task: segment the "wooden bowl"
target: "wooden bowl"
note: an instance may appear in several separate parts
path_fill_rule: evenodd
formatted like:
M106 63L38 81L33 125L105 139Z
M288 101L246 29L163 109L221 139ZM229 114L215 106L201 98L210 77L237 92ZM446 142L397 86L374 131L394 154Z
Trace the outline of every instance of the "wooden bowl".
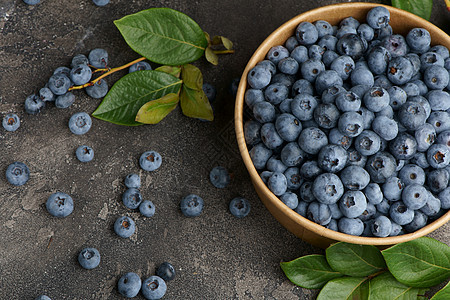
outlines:
M303 217L288 207L273 194L263 182L253 164L244 137L243 125L244 95L247 88L247 74L259 61L264 60L269 49L274 46L283 44L294 32L298 24L304 21L313 22L319 20L326 20L332 25L336 25L346 17L352 16L364 23L367 12L372 8L378 6L384 6L390 11L391 19L390 24L395 32L405 36L412 28L421 27L426 29L431 33L432 45L441 44L450 49L450 37L439 28L427 21L413 14L393 7L370 3L344 3L317 8L299 15L286 22L267 37L257 49L249 61L242 75L236 98L235 113L235 126L238 144L242 157L258 196L269 211L282 225L299 238L313 245L324 248L335 242L340 241L358 244L366 244L384 247L402 242L409 241L428 234L448 222L450 218L450 211L438 219L419 230L415 232L393 237L382 238L353 236L328 229Z

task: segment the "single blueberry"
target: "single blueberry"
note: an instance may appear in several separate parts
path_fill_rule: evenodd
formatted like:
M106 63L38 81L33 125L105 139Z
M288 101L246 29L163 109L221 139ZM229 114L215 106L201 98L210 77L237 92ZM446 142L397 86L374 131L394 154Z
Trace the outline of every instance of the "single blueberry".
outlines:
M81 64L89 65L89 59L83 54L76 54L72 59L71 64L71 68L73 68ZM65 75L70 78L70 69L66 67L59 67L54 71L54 75L60 73Z
M316 121L319 126L326 129L330 129L336 127L340 116L340 112L334 104L325 104L321 103L320 105L319 103L313 113L314 120Z
M397 137L390 142L389 147L390 153L397 159L407 160L411 158L417 151L417 142L415 138L408 133L402 132L397 135Z
M150 217L154 216L155 212L155 206L152 201L148 200L145 200L141 202L139 206L139 210L142 215L146 217Z
M314 179L323 172L320 168L317 163L317 161L307 161L301 165L300 170L300 176L308 180L312 180Z
M344 186L345 187L350 190L363 190L369 184L370 180L370 176L365 169L359 166L354 166L350 165L342 170L340 174L340 177L342 182Z
M381 150L381 140L379 136L374 132L369 130L364 130L355 138L354 145L355 148L361 155L366 156L374 155L376 153Z
M82 135L88 132L90 129L92 125L92 120L90 116L87 113L83 112L80 112L73 114L69 120L68 125L71 132L77 135Z
M99 251L95 248L85 248L79 253L78 257L78 261L81 266L85 269L89 269L88 270L96 268L100 263L100 255Z
M402 196L402 200L405 205L410 209L412 210L416 210L421 208L425 205L427 201L429 196L429 192L424 188L426 187L419 185L415 184L411 184L407 186L403 189ZM400 223L399 223L401 225L405 225Z
M34 115L39 113L45 106L45 102L39 98L39 96L35 94L32 94L27 97L25 101L25 110L28 114L32 114Z
M307 209L307 218L316 223L322 225L326 225L332 220L331 211L328 205L315 201L311 203L310 203Z
M258 170L264 169L268 160L272 155L273 151L267 148L263 143L259 143L252 147L252 148L249 152L250 157L256 169L260 169Z
M146 279L142 282L142 286L141 290L144 297L149 300L160 299L165 295L167 288L167 286L165 282L161 277L157 276L150 276L150 277Z
M436 132L434 128L431 124L427 123L425 123L415 131L415 138L417 142L417 151L423 152L427 151L430 146L436 141Z
M52 75L49 80L48 82L48 86L51 91L56 95L62 95L66 93L72 84L70 79L65 75L61 73L60 74Z
M129 272L123 275L122 275L118 282L118 292L123 296L128 298L132 298L137 296L141 288L142 283L141 279L139 275L133 272Z
M376 183L384 183L386 180L394 175L396 168L396 161L394 157L388 152L380 151L369 157L366 164L366 170L369 174L371 176L371 180Z
M55 105L57 108L61 108L64 109L70 107L75 101L75 96L72 92L68 92L62 95L58 95L55 100Z
M291 95L294 97L302 93L312 95L314 95L314 88L310 82L304 79L300 79L296 81L295 81L291 89Z
M322 61L319 60L309 59L308 60L302 63L300 68L300 72L303 78L307 80L313 84L315 80L318 75L323 71L325 71L325 66Z
M291 103L291 110L293 115L301 121L305 121L310 120L313 118L313 114L318 104L316 98L311 95L303 93L302 93L295 96Z
M246 199L241 197L236 197L231 200L229 204L229 209L232 215L238 218L242 218L247 216L250 212L251 208L250 202Z
M275 108L273 105L268 102L264 101L262 101L254 104L253 109L252 109L255 120L263 124L264 123L270 122L274 121L276 117L276 113ZM291 107L292 109L292 104Z
M392 224L389 218L385 216L379 216L373 220L375 221L371 223L371 227L370 228L373 235L377 237L386 237L390 235L391 233L392 228Z
M189 194L181 200L180 205L181 211L185 217L196 217L200 215L203 209L204 205L204 200L200 197L194 194Z
M387 141L389 141L395 138L398 134L398 126L396 121L385 116L378 116L373 120L372 124L372 128L374 132L378 134L381 138Z
M369 26L375 29L383 28L384 27L388 26L388 24L390 20L390 13L388 9L384 7L380 6L378 6L373 8L367 13L366 20Z
M309 154L317 154L322 148L328 144L328 139L325 133L320 129L316 127L310 127L304 129L301 131L298 139L298 143L302 150Z
M5 115L2 121L2 125L4 129L10 132L13 132L17 130L20 126L20 119L17 114L13 113L9 113Z
M317 29L312 23L306 22L301 22L297 27L295 32L298 42L302 45L309 45L313 44L318 40L319 34L318 30Z
M42 101L47 102L55 101L55 96L51 90L47 87L46 87L39 89L39 96Z
M227 169L221 166L218 166L213 168L210 172L209 177L210 181L215 187L220 188L225 188L230 183L231 179L230 175L227 170Z
M418 53L423 53L427 51L429 49L431 41L431 37L429 32L426 29L422 28L414 28L410 30L406 36L406 40L409 46L413 52Z
M130 188L126 190L122 196L122 199L124 206L130 209L134 209L138 208L142 201L142 196L139 190L135 188Z
M104 79L102 79L85 88L85 90L88 95L89 96L95 99L103 98L107 93L109 88L108 87L107 81Z
M298 190L301 186L302 185L304 180L300 174L300 171L298 167L289 167L283 174L285 175L287 183L287 189L293 191Z
M247 76L247 79L249 86L255 89L262 89L269 85L272 76L269 70L264 67L260 65L257 65L250 70Z
M427 151L427 159L430 166L437 169L446 167L449 164L450 160L450 152L449 148L445 145L439 144L433 144Z
M367 202L364 194L360 191L347 191L342 196L339 201L339 207L344 216L348 218L355 218L362 214L366 210L367 206Z
M134 220L127 216L124 216L117 218L114 224L114 230L117 235L122 238L128 238L132 235L134 234L136 227Z
M29 179L30 173L29 169L26 164L25 164L21 162L14 162L7 167L5 175L8 182L13 185L16 186L20 186L25 184Z
M430 171L427 175L427 185L431 192L436 193L438 193L442 191L446 188L447 188L449 181L449 174L446 169L437 169Z
M176 272L174 267L171 263L167 262L164 262L160 265L159 265L156 271L156 275L160 277L165 281L170 281L174 279L176 275Z
M343 113L340 117L338 123L338 128L341 133L348 136L353 138L358 136L363 132L364 128L364 121L362 116L356 112L354 111L350 111Z
M108 66L108 54L106 50L99 48L97 48L90 51L88 56L89 62L89 64L95 68L107 68ZM106 5L109 1L110 0L93 0L94 2L103 3L105 3L102 5Z
M134 173L130 174L128 174L125 178L125 179L124 183L127 188L132 188L139 189L141 184L141 180L139 175Z
M86 145L82 145L77 148L75 153L77 158L80 162L87 162L91 161L94 157L94 150L90 147Z
M405 225L409 223L413 220L414 216L414 210L409 208L401 201L397 201L393 203L389 209L389 215L392 220L396 223L400 225Z
M84 64L80 64L72 68L70 74L70 78L74 85L83 85L90 81L90 80L92 76L92 71L90 67Z
M266 167L268 171L275 172L283 172L288 168L281 160L279 156L280 155L272 155L267 162Z
M158 152L154 151L146 151L141 155L139 160L139 164L142 169L146 171L154 171L156 170L161 166L162 162L162 158L161 156Z
M369 183L364 190L364 195L365 195L368 202L374 205L376 205L382 202L383 198L383 194L380 187L377 183Z
M245 122L244 127L244 137L247 144L248 145L255 145L262 141L261 140L260 134L261 124L258 122L253 120L249 120Z
M148 70L152 70L152 69L151 65L147 62L143 61L141 61L134 64L129 67L129 73L131 73L137 71Z
M424 169L415 164L406 164L399 172L398 176L403 183L407 186L408 185L414 184L423 185L425 182L425 174Z
M326 204L332 204L337 202L341 197L344 193L344 187L341 180L336 174L330 173L324 173L317 176L313 183L312 188L312 192L315 198L320 202Z
M364 225L363 223L360 219L356 218L352 218L342 217L338 222L338 228L340 232L347 234L356 236L360 236L363 232L364 230Z
M270 178L268 180L267 185L270 190L277 196L281 196L283 194L287 191L287 179L285 175L283 173L279 172L274 172Z
M61 192L56 192L52 194L51 194L47 200L46 204L46 208L49 213L53 216L61 218L65 218L66 217L72 213L74 208L74 204L73 200L71 196L65 193Z

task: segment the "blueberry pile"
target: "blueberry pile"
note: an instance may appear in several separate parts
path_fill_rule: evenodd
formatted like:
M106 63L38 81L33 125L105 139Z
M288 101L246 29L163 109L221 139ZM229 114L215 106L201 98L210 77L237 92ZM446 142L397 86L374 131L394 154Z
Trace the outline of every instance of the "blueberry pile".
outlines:
M329 229L357 236L388 237L416 231L444 214L450 207L449 167L450 157L450 66L449 49L441 45L431 46L430 32L422 28L414 28L405 36L395 34L389 24L390 12L382 6L369 10L364 24L352 17L344 18L336 27L326 21L303 22L298 25L293 36L287 39L285 44L272 47L268 52L266 58L250 70L247 77L248 87L244 99L251 116L244 124L244 134L251 158L263 181L282 202L299 214Z

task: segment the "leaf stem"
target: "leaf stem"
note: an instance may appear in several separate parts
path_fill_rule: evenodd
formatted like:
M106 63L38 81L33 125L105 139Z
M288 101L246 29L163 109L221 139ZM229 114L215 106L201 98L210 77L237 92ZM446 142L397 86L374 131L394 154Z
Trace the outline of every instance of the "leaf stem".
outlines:
M381 270L373 274L368 276L369 281L370 280L379 275L387 271L388 270L384 269L382 270Z
M136 63L142 61L146 59L145 57L142 57L137 59L122 66L110 69L99 69L96 71L101 70L108 70L108 72L107 72L95 79L83 85L77 86L73 86L69 88L69 91L78 89L82 89L86 87L94 85L95 83L104 78L116 72L124 69L127 68Z
M235 50L213 50L213 53L221 55L222 54L231 54L235 53Z

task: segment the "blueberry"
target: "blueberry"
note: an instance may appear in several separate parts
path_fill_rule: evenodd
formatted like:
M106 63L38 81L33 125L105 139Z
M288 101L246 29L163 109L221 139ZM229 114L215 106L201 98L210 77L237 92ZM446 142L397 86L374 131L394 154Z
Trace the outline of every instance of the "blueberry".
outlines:
M287 188L287 181L286 177L283 173L279 172L274 172L270 178L268 180L267 185L270 190L277 196L280 196L286 192Z
M41 295L36 298L34 299L37 300L51 300L51 298L45 295ZM41 0L37 0L39 1Z
M357 29L357 34L363 39L364 39L369 42L370 41L374 38L374 29L367 24L365 23L361 24L360 24Z
M434 128L431 124L427 123L425 123L415 131L415 138L417 142L417 150L421 152L424 152L435 142L436 138L436 132Z
M406 40L408 44L412 51L416 53L423 53L429 50L431 39L430 33L425 29L423 28L414 28L410 30L406 36Z
M433 111L430 115L427 120L427 123L430 123L434 128L437 134L439 134L444 131L449 130L450 130L450 114L445 111Z
M394 157L389 153L380 151L369 157L366 164L366 170L369 174L371 176L371 180L376 183L383 183L389 178L393 176L396 168L396 162Z
M311 95L302 93L295 96L291 103L291 106L292 114L296 117L301 121L305 121L310 120L313 118L313 114L318 104L317 100Z
M136 227L134 220L127 216L124 216L117 218L114 224L114 230L117 235L122 238L128 238L132 235L134 234Z
M324 48L316 44L309 46L308 52L309 54L310 59L317 60L322 60L322 55L324 54L325 50ZM285 72L282 71L284 74ZM279 70L281 71L281 69ZM280 69L280 66L279 67Z
M329 172L335 173L341 171L346 165L348 157L347 152L342 146L329 144L321 148L318 155L318 164L324 171Z
M295 167L290 167L283 173L286 178L287 185L287 189L290 190L294 191L299 189L303 183L303 179L301 175L300 176L300 172L299 168Z
M407 164L400 170L399 175L398 175L400 179L406 186L409 185L414 184L423 185L425 182L425 173L423 169L417 165L415 164Z
M344 36L348 34L357 34L357 30L356 28L352 26L344 25L339 27L336 33L336 37L339 39L340 39Z
M383 199L380 203L375 205L377 210L377 213L384 215L387 215L391 206L390 202L387 199L383 198Z
M295 36L292 36L288 38L285 43L285 48L290 52L292 52L299 44Z
M416 231L420 229L426 225L429 217L422 212L418 210L417 210L415 211L414 212L414 216L413 220L409 223L405 225L404 224L404 229L408 232L412 232Z
M421 76L419 72L421 68L421 63L419 55L414 53L409 53L404 56L409 59L413 66L413 77L417 76ZM419 79L418 77L417 79Z
M246 217L249 213L251 209L251 207L250 203L247 199L240 197L236 197L231 200L229 204L229 209L232 215L236 217L237 218L241 218Z
M354 86L359 85L366 85L373 86L374 84L374 77L371 71L368 69L361 67L355 67L355 68L350 75L351 84Z
M300 79L296 81L295 81L293 85L292 84L291 92L293 97L301 93L306 94L313 95L314 93L314 88L310 82L304 79Z
M437 144L441 144L445 145L450 148L450 130L448 130L440 133L437 137L435 141Z
M264 123L271 122L275 120L275 116L276 112L275 111L275 107L271 104L265 101L261 101L263 102L257 102L253 107L253 115L257 122Z
M421 208L425 205L427 201L429 196L429 192L423 186L415 184L411 184L407 186L403 189L402 196L402 200L405 205L411 210L416 210ZM400 224L399 222L396 222L403 226L405 224Z
M330 129L336 127L340 116L339 110L337 108L334 104L323 104L324 103L317 105L317 106L313 113L314 119L320 127L327 129Z
M271 149L275 149L283 144L283 140L278 133L275 128L275 125L272 123L264 123L266 124L262 125L260 133L262 142L266 145L267 148Z
M389 236L397 236L403 234L404 234L402 226L392 221L391 222L391 232Z
M152 70L152 69L151 65L147 62L143 61L141 61L134 64L129 67L129 73L131 73L137 71L148 70Z
M76 54L72 59L71 64L71 68L73 68L81 64L89 65L89 59L83 54ZM54 72L54 74L61 73L65 75L70 78L70 69L66 67L58 67Z
M402 197L402 192L405 186L401 180L397 177L389 177L382 186L382 188L383 194L386 199L390 201L397 201L401 199Z
M367 91L363 98L364 103L367 109L368 109L373 112L379 112L381 111L389 105L390 101L390 97L388 92L384 88L378 87L373 87Z
M388 9L384 7L380 6L378 6L373 8L367 13L366 20L368 24L371 27L375 29L382 28L387 26L390 20L390 13Z
M295 76L282 73L278 73L272 76L271 84L278 83L279 83L287 87L288 87L288 89L292 88L293 85L296 80L296 78Z
M315 80L318 75L323 71L325 71L325 67L323 63L319 60L308 59L308 60L302 63L301 66L300 71L303 78L312 83L314 83Z
M333 86L341 86L343 85L343 81L342 79L336 71L332 70L327 70L320 72L315 81L315 88L318 94L322 94L325 90Z
M415 153L413 156L410 160L410 162L417 165L422 168L426 168L430 167L430 165L426 157L426 153L420 152Z
M308 203L312 202L312 201L316 200L316 199L312 191L313 183L309 181L305 181L300 187L299 191L299 195L300 199Z
M208 83L203 83L202 89L208 99L209 102L211 103L215 101L216 97L216 89L212 84Z
M296 142L291 142L287 144L286 144L281 151L280 157L283 164L289 167L299 166L303 161L305 157L305 153L304 152L299 146Z
M25 3L29 5L35 5L40 3L40 0L23 0L24 2ZM46 295L45 297L47 297ZM44 297L43 299L45 299Z
M108 54L106 50L99 48L97 48L90 51L88 56L89 62L89 64L95 68L107 68L108 64ZM95 1L106 3L103 5L105 5L110 1L108 0L97 0Z
M396 223L400 225L405 225L409 223L413 220L414 216L414 210L409 208L401 201L395 201L391 206L389 210L389 215L392 220Z
M90 147L86 145L82 145L77 148L75 153L77 158L80 162L88 162L92 160L94 156L94 150Z
M290 192L286 192L286 193L280 196L280 200L288 207L291 209L295 209L298 205L298 196L294 193Z
M329 50L328 50L324 52L322 56L322 60L326 68L329 69L332 63L335 59L339 57L339 53L338 55L335 51Z
M140 276L137 274L132 272L128 272L122 276L121 277L118 282L118 292L123 296L128 298L132 298L137 296L141 288L142 282Z
M328 224L324 226L326 228L334 231L338 231L338 225L336 219L332 218Z
M437 53L431 52L425 52L427 53L423 53L420 57L420 71L423 72L428 68L432 66L437 66L444 67L445 63L444 59Z
M351 57L355 61L362 57L363 54L365 50L364 43L360 36L359 36L355 33L349 33L344 35L340 38L338 37L339 39L336 45L336 49L338 54L343 55L347 55Z
M379 151L381 147L381 140L379 136L374 132L369 130L364 130L361 134L357 136L354 142L354 146L357 151L362 155L364 156L368 156L373 155Z
M436 216L439 212L441 207L441 203L440 199L436 197L432 194L430 192L427 202L420 210L422 212L426 215L430 217ZM445 192L445 188L444 190L443 192ZM441 195L442 191L441 193L438 194Z
M52 75L49 80L48 82L48 86L51 91L56 95L62 95L66 93L72 84L69 78L65 75L61 73L60 74Z
M276 75L277 71L276 66L273 62L267 59L265 60L263 60L257 63L257 65L262 67L266 69L270 72L271 76L272 76Z
M296 47L292 50L292 51L290 55L293 58L300 64L301 64L309 59L308 53L308 49L305 46L301 45Z
M272 76L269 70L264 67L260 65L257 65L250 70L247 77L248 84L253 88L256 89L262 89L269 85Z
M344 193L344 188L342 183L340 179L336 174L330 173L323 173L316 177L313 183L312 188L312 192L315 198L320 202L326 204L332 204L337 202L341 197Z
M64 109L70 107L75 101L75 96L72 92L68 92L62 95L58 95L55 100L55 105L57 108L61 108Z
M283 163L278 155L274 155L270 157L266 164L266 167L268 171L275 172L284 172L288 167Z
M132 209L137 209L141 203L142 201L142 196L139 190L135 188L130 188L126 190L122 196L122 199L123 203L127 208Z
M139 175L134 173L130 173L132 174L128 174L125 178L125 186L128 188L132 188L139 189L141 184L141 180Z
M14 113L9 113L7 114L6 114L2 121L2 125L4 129L10 132L13 132L17 130L20 126L20 118Z
M273 83L266 87L264 94L266 101L274 105L278 105L279 104L285 99L288 97L289 91L288 87L280 83Z
M55 101L55 96L51 90L47 87L46 87L39 89L39 96L42 101L47 102Z
M92 70L88 66L84 64L79 64L81 65L74 66L71 71L70 74L70 78L72 82L76 85L83 85L90 81L92 74Z
M417 79L415 80L410 81L415 84L419 87L419 94L420 96L424 96L426 95L428 91L428 87L426 85L422 80Z
M333 34L333 29L331 25L331 24L326 21L322 20L318 20L313 23L316 28L318 33L318 37L321 38L324 36Z
M298 41L301 45L309 45L313 44L318 40L319 34L317 29L312 23L306 22L301 22L297 27L295 33L296 36Z
M200 215L203 209L204 205L204 200L200 197L194 194L189 194L181 200L180 204L181 212L187 217L196 217Z
M369 220L372 219L375 215L377 211L375 206L369 202L367 202L367 206L363 213L357 217L364 222ZM340 211L338 207L337 206L337 210Z
M84 112L79 112L74 114L73 114L69 120L68 125L71 132L77 135L82 135L88 132L90 129L92 125L92 120L88 114Z
M78 257L78 261L81 266L85 269L89 269L88 270L96 268L100 263L100 255L99 251L95 248L85 248L79 253Z
M304 217L307 218L307 209L310 203L308 202L303 201L299 201L299 202L298 206L294 209L295 212Z
M436 193L438 193L442 191L446 188L447 188L449 181L449 173L444 169L437 169L430 171L427 175L427 185L431 192Z
M391 60L388 65L387 72L387 76L390 81L395 85L402 85L408 82L412 77L414 73L414 69L413 65L410 60L404 57L400 56L401 57L396 57Z
M221 166L218 166L213 168L210 172L209 177L210 181L215 187L220 188L224 188L230 183L231 179L231 178L226 168L225 168Z
M438 66L429 66L425 71L423 76L423 80L428 87L429 88L435 90L441 90L445 88L446 88L449 83L450 78L449 77L449 71L447 71L444 67Z
M365 165L367 160L367 156L362 155L362 154L352 147L350 147L347 152L348 153L348 157L347 164L350 165L362 166L363 168Z
M370 228L373 235L377 237L386 237L390 235L391 233L392 228L392 224L389 218L385 216L379 216L373 220L375 221L373 223L372 221Z
M364 129L370 129L371 127L371 125L375 117L375 114L371 111L364 107L362 107L356 112L359 114L363 117L364 123Z
M329 206L325 204L315 201L311 203L310 203L307 209L307 218L318 224L323 225L324 225L328 224L331 220L331 212Z
M341 171L340 176L342 182L345 188L349 189L350 190L363 190L369 184L370 178L370 177L366 170L363 168L359 166L348 166Z
M348 92L343 92L336 96L335 101L337 107L340 111L345 112L355 111L359 110L359 109L361 105L361 101L360 97L356 94L350 91Z
M379 40L383 39L384 37L389 36L393 34L393 30L391 26L388 24L387 26L376 29L374 29L374 37Z
M255 89L247 89L247 90L244 96L244 100L247 105L250 109L253 109L255 103L256 104L258 102L263 102L264 100L264 95L262 91L263 90Z
M267 54L267 59L276 65L283 59L289 57L289 51L284 47L280 45L279 46L275 46L270 49Z
M167 288L167 286L165 282L161 277L157 276L150 276L150 277L146 279L142 282L142 286L141 290L144 297L149 300L160 299L165 295Z
M279 71L285 74L292 75L298 74L297 73L299 69L299 64L294 58L290 57L285 57L287 58L284 58L278 62L278 67ZM311 52L311 47L310 50Z
M408 97L416 96L420 95L420 88L415 83L409 82L405 84L400 87L405 91Z
M336 128L332 128L334 129L331 129L328 135L328 137L330 144L340 145L341 146L346 150L348 150L352 144L353 139L349 136L345 134L344 134L339 130Z
M447 188L440 192L438 196L441 203L441 208L444 209L450 209L450 187L447 187Z
M321 101L326 104L335 103L335 100L337 96L338 95L342 92L343 92L347 91L340 85L335 85L328 88L322 92Z
M449 163L450 161L450 152L449 148L445 145L439 144L433 144L427 151L427 160L431 167L432 167L437 169L446 167Z
M317 163L317 161L308 161L304 163L303 163L301 167L300 168L300 176L308 180L312 180L323 172L319 167Z
M52 194L51 194L47 200L46 203L46 208L49 213L53 216L61 218L65 218L73 212L74 206L73 200L71 196L65 193L61 192L56 192Z
M268 149L263 143L256 144L258 145L253 146L249 153L253 163L256 169L264 169L268 160L272 155L272 150Z
M403 132L398 134L396 138L390 142L389 146L390 152L396 159L402 159L407 160L411 158L416 153L417 149L417 142L415 138L407 133Z
M373 131L378 134L381 138L387 141L389 141L395 138L398 134L398 127L397 122L385 116L378 116L373 120L372 125Z
M5 175L8 182L13 185L16 186L20 186L25 184L29 179L30 173L29 169L25 163L15 161L7 167Z
M32 114L34 115L38 113L44 108L45 104L45 102L40 99L36 94L32 94L27 97L25 101L25 110L28 114Z
M364 190L364 195L365 195L368 202L369 203L375 205L376 205L382 202L383 198L383 194L380 187L377 183L369 183Z
M139 206L139 210L142 215L146 217L152 217L155 213L155 207L152 201L148 200L145 200L141 202Z
M335 51L336 47L336 44L338 40L336 37L330 34L328 34L321 37L317 44L323 51L327 51L332 50L330 51ZM325 53L322 53L322 61L323 59L323 54Z
M302 150L309 154L318 154L321 148L328 144L328 140L326 135L323 131L318 128L314 127L304 128L301 132L298 139L298 143Z
M360 236L363 232L364 230L364 225L363 223L360 219L356 218L352 218L342 217L338 222L338 228L340 232L347 234L356 236Z
M103 98L108 92L108 85L106 80L105 79L101 79L93 84L93 85L86 87L85 90L88 95L89 96L95 99Z
M271 171L264 171L260 173L261 180L266 184L267 184L267 182L270 177L271 175L272 177L273 172Z
M341 133L347 136L352 137L356 137L360 135L363 131L364 127L364 121L362 116L356 112L354 111L350 111L342 114L339 119L338 124L338 128Z
M156 170L161 166L162 162L162 158L161 156L158 152L154 151L146 151L141 155L139 160L139 164L142 169L146 171L154 171Z
M382 74L374 76L374 81L373 86L380 87L386 89L386 90L393 86L389 79L385 75Z
M450 53L448 48L442 45L436 45L432 47L427 51L438 53L445 61L450 55Z
M447 92L440 90L431 90L431 91L427 93L425 97L426 97L429 103L431 108L433 111L440 110L448 110L450 107L450 94Z
M409 48L404 37L403 36L398 34L394 34L386 37L382 39L381 44L382 46L388 50L392 57L404 56L409 52Z
M372 73L377 74L383 74L386 72L388 64L391 58L391 53L385 47L379 46L375 46L377 47L372 48L368 54L367 57L367 64Z
M342 196L339 201L339 207L344 216L348 218L355 218L362 214L366 210L367 206L367 202L364 194L360 191L347 191Z

